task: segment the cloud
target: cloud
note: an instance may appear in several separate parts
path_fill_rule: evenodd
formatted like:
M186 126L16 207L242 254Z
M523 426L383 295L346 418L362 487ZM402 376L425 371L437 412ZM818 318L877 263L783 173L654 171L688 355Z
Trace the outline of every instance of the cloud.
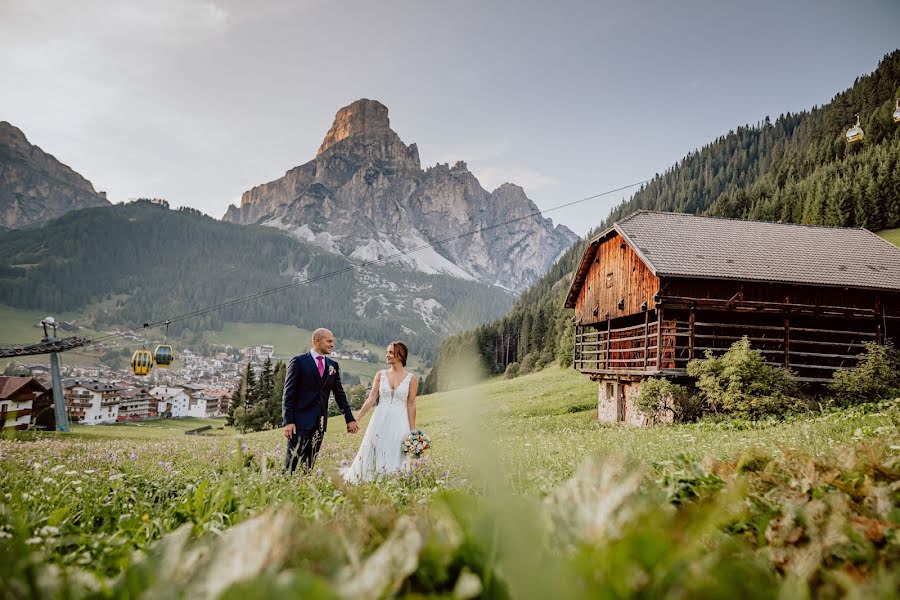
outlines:
M523 167L506 167L485 166L470 168L486 190L492 191L504 183L513 183L522 187L528 192L541 188L557 184L558 180L552 176L541 173L535 170Z

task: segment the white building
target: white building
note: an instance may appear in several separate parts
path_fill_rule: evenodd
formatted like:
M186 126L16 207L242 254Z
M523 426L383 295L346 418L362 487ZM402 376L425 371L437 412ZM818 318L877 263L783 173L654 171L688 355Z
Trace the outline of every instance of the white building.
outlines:
M80 382L70 382L64 388L64 395L67 413L71 420L87 425L91 425L117 422L120 404L122 399L121 393L124 389L116 385L95 380Z
M257 345L250 348L250 356L259 360L263 361L267 358L271 358L274 354L274 345L269 345L263 344L261 345Z
M173 418L185 417L189 416L190 397L186 391L179 387L160 387L151 388L150 393L158 402L157 412L159 416L169 416Z
M199 392L191 397L190 404L189 415L193 417L204 418L215 417L220 416L219 409L219 398L214 396L208 396Z

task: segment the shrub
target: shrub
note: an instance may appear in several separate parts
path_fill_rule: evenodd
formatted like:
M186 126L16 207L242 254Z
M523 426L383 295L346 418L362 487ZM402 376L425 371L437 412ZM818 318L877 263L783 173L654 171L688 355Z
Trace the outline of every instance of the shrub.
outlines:
M723 356L717 358L708 350L705 360L692 360L687 367L689 375L697 378L697 386L700 390L707 409L711 411L749 419L757 419L765 415L782 415L802 409L803 403L796 397L798 386L791 371L766 365L760 352L751 348L747 336L733 344Z
M555 361L555 356L552 350L548 349L544 349L539 356L536 363L536 369L542 369L551 364Z
M574 352L574 326L573 321L569 319L566 326L561 332L557 341L556 356L558 364L564 368L570 368L573 366Z
M853 369L836 372L830 387L833 402L840 405L847 405L863 402L900 397L900 352L889 343L884 345L873 343L866 343L866 352L860 355L858 365Z
M533 353L525 356L522 360L520 364L519 373L523 375L530 373L535 370L537 358Z
M519 362L512 362L507 365L505 372L505 379L511 379L517 377L519 374Z
M668 412L672 414L674 421L681 422L693 420L700 416L702 405L701 401L694 396L688 388L665 379L649 378L642 383L638 393L635 398L635 406L654 422L659 414Z

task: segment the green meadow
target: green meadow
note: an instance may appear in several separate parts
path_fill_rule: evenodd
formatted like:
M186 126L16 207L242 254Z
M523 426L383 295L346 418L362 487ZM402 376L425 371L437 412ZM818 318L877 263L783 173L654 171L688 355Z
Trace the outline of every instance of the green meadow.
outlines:
M338 469L353 456L362 436L347 434L339 417L332 419L316 468L310 474L283 474L284 440L279 429L240 436L219 420L182 419L75 428L72 434L26 432L0 439L0 485L5 501L0 509L0 585L12 597L187 597L314 598L417 597L558 598L888 597L898 583L898 496L900 400L807 414L783 421L699 423L639 429L596 422L596 384L573 371L552 368L514 380L495 379L464 389L419 398L417 425L430 435L434 448L406 474L356 486L343 483ZM200 435L185 435L185 430L207 425L213 428Z

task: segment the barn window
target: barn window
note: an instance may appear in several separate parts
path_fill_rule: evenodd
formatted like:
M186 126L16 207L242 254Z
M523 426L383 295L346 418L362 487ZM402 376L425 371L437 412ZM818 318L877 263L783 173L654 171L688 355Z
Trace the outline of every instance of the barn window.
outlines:
M606 287L610 289L613 285L613 273L609 271L606 275Z

